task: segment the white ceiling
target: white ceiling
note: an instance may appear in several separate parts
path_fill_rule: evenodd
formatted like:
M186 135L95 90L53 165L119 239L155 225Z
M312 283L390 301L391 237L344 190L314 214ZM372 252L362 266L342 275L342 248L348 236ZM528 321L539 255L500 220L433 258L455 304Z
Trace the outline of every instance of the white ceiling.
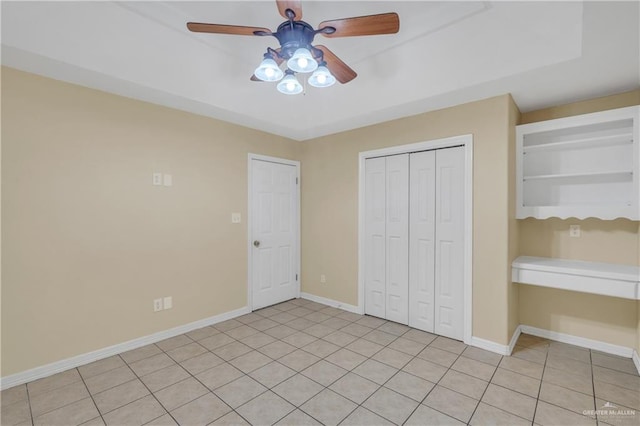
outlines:
M359 74L357 78L348 84L322 89L308 87L304 95L289 96L278 93L274 84L249 81L267 46L279 47L275 38L190 33L184 24L190 21L266 27L274 30L283 21L273 1L133 2L2 2L2 61L4 65L138 99L205 115L299 140L303 140L509 92L523 111L640 88L640 2L557 2L303 1L303 19L315 27L324 20L396 11L400 17L400 33L393 35L328 39L318 35L314 43L326 45Z

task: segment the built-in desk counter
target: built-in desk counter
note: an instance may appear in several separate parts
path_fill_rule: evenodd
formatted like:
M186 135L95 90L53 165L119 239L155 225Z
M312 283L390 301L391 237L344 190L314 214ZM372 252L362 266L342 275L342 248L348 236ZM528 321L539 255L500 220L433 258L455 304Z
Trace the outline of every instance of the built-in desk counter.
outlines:
M520 256L512 262L512 282L581 292L629 299L640 300L639 290L640 284L640 267L605 263L526 256Z

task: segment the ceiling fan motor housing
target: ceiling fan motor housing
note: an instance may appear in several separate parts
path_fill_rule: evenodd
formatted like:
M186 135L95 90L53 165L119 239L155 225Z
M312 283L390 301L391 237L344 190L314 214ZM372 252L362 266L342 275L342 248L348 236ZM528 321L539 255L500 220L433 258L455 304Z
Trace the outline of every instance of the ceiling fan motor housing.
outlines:
M311 25L303 21L286 21L281 24L273 35L277 38L281 46L280 57L286 60L290 59L298 48L306 48L311 50L311 44L316 33Z

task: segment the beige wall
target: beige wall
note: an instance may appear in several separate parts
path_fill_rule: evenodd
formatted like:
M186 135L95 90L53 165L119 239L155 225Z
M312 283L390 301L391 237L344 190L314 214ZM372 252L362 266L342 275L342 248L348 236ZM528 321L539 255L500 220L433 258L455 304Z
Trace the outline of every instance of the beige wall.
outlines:
M506 95L300 143L239 126L40 77L2 67L2 300L2 377L25 370L246 306L247 152L302 160L302 291L357 305L358 152L464 134L474 135L473 335L506 345L518 323L522 323L628 346L640 343L640 303L510 284L510 262L519 254L560 257L628 263L639 263L638 222L610 221L514 220L514 124L640 103L640 91L520 115L511 97ZM173 174L174 187L152 187L151 174L156 171ZM165 296L174 296L174 309L153 314L152 299ZM582 239L567 239L568 222L582 224ZM243 224L231 225L230 212L242 212ZM326 274L327 284L319 284L320 274Z
M2 72L2 248L2 376L8 375L246 306L247 287L247 152L296 159L300 143L226 123L4 68ZM168 188L150 185L153 171L173 174L173 186ZM152 299L172 295L174 308L156 313L152 312ZM230 224L230 212L242 212L243 224Z
M640 347L639 303L629 300L571 292L519 284L520 290L518 309L521 323L532 326L629 347ZM548 219L544 220L526 219L520 221L520 255L526 255L596 261L635 265L640 264L638 222L621 219L609 221L594 219L581 220L573 219ZM640 104L640 89L631 92L525 113L521 117L521 124ZM582 238L569 238L569 224L581 224Z
M510 96L505 95L481 101L401 119L308 141L304 145L302 156L302 279L303 291L354 305L358 302L358 156L360 152L397 145L419 142L471 133L474 137L473 288L473 335L502 344L508 344L513 312L509 312L510 286L510 256L515 254L509 247L509 216L512 212L509 185L512 169L511 160L509 119L515 108ZM320 283L320 274L326 274L326 284Z
M589 113L636 105L640 104L640 89L636 90L587 100L528 112L521 114L521 119L519 124L523 124Z

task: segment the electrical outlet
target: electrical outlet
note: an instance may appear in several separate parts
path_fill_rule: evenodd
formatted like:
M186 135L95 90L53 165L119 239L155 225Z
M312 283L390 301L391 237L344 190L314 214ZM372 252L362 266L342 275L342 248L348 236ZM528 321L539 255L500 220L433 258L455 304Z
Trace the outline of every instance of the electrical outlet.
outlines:
M320 277L320 283L326 283L326 276L323 274L321 274Z
M569 229L569 233L570 237L573 237L578 238L576 237L581 237L581 232L580 225L570 225Z
M163 183L163 178L162 173L158 173L156 172L152 175L153 177L152 182L154 186L161 186Z
M232 213L232 223L237 224L237 223L241 223L241 214L239 213Z
M163 303L164 309L171 309L172 307L172 296L168 296L170 297L164 297L163 299Z
M163 299L159 298L161 299L155 299L153 302L153 308L154 312L157 312L163 310Z

